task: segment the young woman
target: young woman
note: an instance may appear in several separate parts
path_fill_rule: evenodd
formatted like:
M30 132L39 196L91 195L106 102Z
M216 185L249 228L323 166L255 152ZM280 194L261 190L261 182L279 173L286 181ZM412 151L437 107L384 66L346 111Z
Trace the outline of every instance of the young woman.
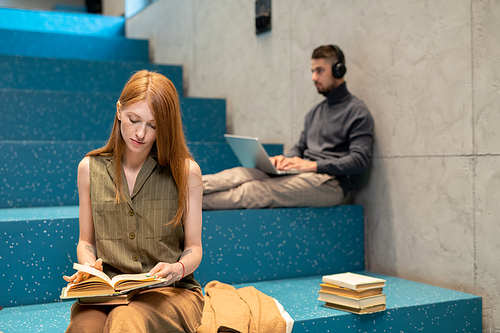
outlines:
M126 84L117 103L117 110L111 136L106 146L91 152L81 161L78 168L79 211L80 234L77 252L79 262L102 270L111 277L118 274L147 272L152 275L168 279L168 285L149 289L136 296L128 305L113 306L73 304L68 332L195 332L201 323L204 300L200 286L192 274L201 262L202 254L201 232L202 224L202 184L200 168L192 159L186 146L181 120L178 95L172 82L163 75L143 70L134 74ZM79 282L89 277L78 271L73 276L64 277L67 282Z

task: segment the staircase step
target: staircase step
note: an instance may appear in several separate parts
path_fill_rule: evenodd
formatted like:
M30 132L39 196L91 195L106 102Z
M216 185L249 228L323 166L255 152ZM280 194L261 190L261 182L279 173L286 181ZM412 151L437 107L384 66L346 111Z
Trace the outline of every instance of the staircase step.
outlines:
M0 134L0 140L31 140L76 141L82 140L105 141L109 138L115 116L116 102L119 97L119 93L65 92L14 90L0 90L0 98L3 102L0 106L0 119L2 119L2 130ZM220 99L181 98L181 108L183 115L183 122L187 139L191 141L217 141L224 142L223 136L226 131L225 116L225 101Z
M318 208L297 208L203 211L203 235L204 253L202 262L196 272L196 278L203 285L213 280L233 284L330 274L364 269L363 209L361 205L347 205L338 207Z
M83 35L89 35L105 37L121 36L125 36L125 17L119 17L89 14L83 13L49 12L45 11L4 8L0 8L0 29L54 33L67 33ZM77 7L63 7L74 10Z
M370 333L391 332L482 332L482 299L476 296L378 274L362 271L357 273L370 275L386 279L388 283L384 290L387 297L387 311L370 314L358 315L327 308L317 298L318 285L321 280L321 276L313 277L281 280L235 285L236 288L252 285L258 290L278 300L294 320L293 333L358 332ZM5 308L0 313L0 325L5 333L12 332L24 333L42 331L63 332L69 325L70 309L73 302L54 303Z
M52 332L65 332L68 326L70 319L70 311L73 301L68 301L64 302L50 303L15 307L5 308L0 311L0 326L3 333L15 333Z
M58 12L77 13L88 13L87 10L87 6L83 5L60 4L55 4L53 8L54 11Z
M142 61L147 62L149 59L148 40L130 39L118 36L114 37L102 37L87 35L78 35L12 30L4 29L0 29L0 54L7 55L20 55L25 56L70 59L95 60L118 61Z
M101 61L96 61L69 59L56 59L5 55L0 55L0 88L8 89L31 90L67 91L80 92L111 92L119 94L127 81L134 72L144 69L158 72L169 78L174 84L178 92L179 96L183 96L182 75L182 66L176 66L152 64L145 62Z
M0 141L0 208L31 207L73 205L78 205L78 197L76 184L78 162L90 151L104 145L105 141ZM189 142L188 145L195 159L199 164L203 173L208 174L218 172L228 168L240 165L229 145L223 142ZM264 145L270 155L282 154L283 149L282 145Z
M203 285L211 279L233 284L237 288L251 286L278 300L295 321L293 332L327 332L331 331L382 332L481 332L482 300L477 296L365 271L351 270L353 261L363 261L363 223L361 206L354 205L329 208L302 208L203 212L204 260L194 275ZM72 272L72 263L76 260L75 249L78 238L78 206L58 208L0 209L0 235L4 241L0 242L0 291L1 297L0 326L4 332L25 332L51 328L64 330L69 321L69 310L72 302L55 303L64 284L60 276ZM376 314L356 315L327 308L317 298L322 275L336 273L338 268L386 279L387 310ZM313 271L318 275L305 276Z
M356 273L387 279L386 286L383 291L386 296L386 311L371 314L357 315L325 307L323 302L317 300L322 275L307 277L233 285L238 288L250 285L267 295L277 299L294 320L293 333L353 332L459 332L482 332L482 301L481 297L393 277L364 271L360 271Z
M224 135L226 132L226 101L222 99L194 98L183 98L181 101L181 109L183 120L185 135L188 142L192 147L197 142L225 142Z
M358 270L364 268L363 211L359 204L328 208L301 208L219 211L203 211L203 230L204 258L196 273L197 280L203 285L212 280L230 283L238 283L296 277L351 270ZM78 240L78 206L52 207L0 209L0 296L0 306L7 307L58 301L63 282L62 276L72 273L72 263L76 261L76 247Z
M0 145L0 208L74 205L78 204L78 198L76 184L78 164L87 152L102 146L104 142L91 141L87 142L66 142L32 141L18 142L2 141Z
M78 206L72 207L50 207L23 209L0 209L0 256L1 260L0 281L1 307L44 303L58 301L61 289L65 284L62 276L71 272L73 264L76 260L76 246L78 242L79 229L78 222Z

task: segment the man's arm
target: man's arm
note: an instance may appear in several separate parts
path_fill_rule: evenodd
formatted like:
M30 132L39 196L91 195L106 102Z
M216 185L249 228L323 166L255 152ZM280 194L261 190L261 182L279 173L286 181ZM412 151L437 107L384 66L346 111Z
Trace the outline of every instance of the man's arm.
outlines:
M363 116L358 117L350 126L348 137L349 149L343 157L335 156L327 157L324 151L315 156L313 151L308 150L308 158L312 160L303 160L304 152L307 147L306 138L306 132L308 120L306 118L306 124L299 140L291 150L275 164L278 169L287 170L294 168L300 171L310 171L334 175L342 175L363 174L367 169L371 158L371 154L373 139L373 130L374 124L372 116L369 112L362 112Z
M306 139L306 129L304 128L302 132L298 142L285 154L285 158L289 158L296 157L303 158L303 154L306 148L307 148Z
M347 155L338 158L334 157L326 159L317 160L317 172L333 175L343 175L362 174L367 170L371 157L371 148L373 140L372 136L363 136L355 139L351 142L349 152Z
M306 136L308 120L306 116L305 125L298 142L284 155L286 156L281 155L270 157L271 162L274 164L277 170L282 170L297 169L298 171L305 172L309 171L312 172L317 172L316 162L311 161L303 160L303 153L307 147L306 140Z
M333 175L344 175L361 174L365 172L369 165L372 151L374 122L371 114L367 113L363 117L359 117L351 124L348 136L349 149L346 156L317 159L318 170L317 172Z

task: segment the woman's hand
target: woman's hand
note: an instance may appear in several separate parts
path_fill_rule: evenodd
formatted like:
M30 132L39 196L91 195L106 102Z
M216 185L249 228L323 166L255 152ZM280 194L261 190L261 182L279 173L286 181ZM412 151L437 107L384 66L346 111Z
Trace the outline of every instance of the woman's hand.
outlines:
M148 274L150 276L154 276L158 278L164 278L171 282L179 281L183 278L184 268L182 263L178 262L171 264L163 262L159 262Z
M88 273L87 273L79 271L70 276L63 276L63 278L66 282L71 283L78 283L88 278L89 277ZM103 270L102 265L102 259L98 259L92 264L87 262L83 264L97 269L101 271Z

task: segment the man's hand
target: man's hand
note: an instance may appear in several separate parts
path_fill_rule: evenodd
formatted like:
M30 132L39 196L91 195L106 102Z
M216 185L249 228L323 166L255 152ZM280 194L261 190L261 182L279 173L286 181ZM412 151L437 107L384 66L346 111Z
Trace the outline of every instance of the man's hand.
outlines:
M269 157L269 158L272 163L276 168L278 170L282 169L280 167L283 160L285 159L283 155L277 155L279 156L275 156Z
M300 157L287 158L281 155L270 157L271 162L273 163L277 170L286 170L295 169L302 172L317 172L317 163L313 161L310 161L299 158Z

